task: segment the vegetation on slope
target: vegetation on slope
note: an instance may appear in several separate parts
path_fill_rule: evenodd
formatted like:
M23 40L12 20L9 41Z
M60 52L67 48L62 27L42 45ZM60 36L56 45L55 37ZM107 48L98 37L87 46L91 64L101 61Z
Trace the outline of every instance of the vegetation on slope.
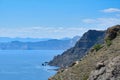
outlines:
M61 71L62 70L58 71L58 72L55 76L50 78L50 80L87 80L87 79L89 76L92 70L95 70L96 66L97 63L103 61L110 60L118 56L120 56L120 25L115 25L117 26L114 26L108 29L107 31L106 38L110 38L110 39L112 43L109 47L108 47L106 43L104 43L102 48L97 51L96 50L92 51L90 51L94 49L92 49L90 50L87 55L76 64Z
M102 45L100 44L96 44L92 47L95 48L93 49L97 51L102 48Z

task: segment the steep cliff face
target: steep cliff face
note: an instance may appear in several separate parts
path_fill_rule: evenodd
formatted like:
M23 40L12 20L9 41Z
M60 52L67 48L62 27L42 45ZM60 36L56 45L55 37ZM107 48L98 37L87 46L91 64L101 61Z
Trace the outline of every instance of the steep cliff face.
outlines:
M54 58L53 60L49 62L49 65L63 67L70 66L74 61L79 60L81 59L79 58L82 58L86 53L94 44L98 42L99 43L103 42L103 39L105 31L98 31L94 30L90 30L84 34L81 38L75 45L74 47L69 49L66 51L61 55L59 55L55 57Z
M115 25L117 26L114 26L108 29L106 33L107 33L105 39L104 44L101 44L102 48L101 46L97 52L94 47L90 49L86 56L83 57L81 61L77 61L76 63L71 66L63 70L59 70L57 74L49 79L52 80L120 80L120 51L120 25ZM114 33L116 34L113 34Z

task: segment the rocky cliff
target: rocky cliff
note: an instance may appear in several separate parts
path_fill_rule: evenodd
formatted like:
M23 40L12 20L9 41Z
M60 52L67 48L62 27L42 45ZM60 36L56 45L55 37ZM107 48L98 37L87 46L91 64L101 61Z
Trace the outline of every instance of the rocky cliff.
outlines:
M117 49L115 51L113 47L113 49L114 50L111 50L110 50L111 56L114 55L115 56L116 57L108 58L109 59L104 61L104 59L102 62L98 62L96 66L95 70L92 71L88 79L89 80L120 80L120 47L119 49L120 45L120 26L118 25L116 26L114 26L108 29L107 32L106 39L113 40L115 39L116 45L114 42L114 46L113 45L113 44L110 45L114 47ZM115 55L116 54L118 54L118 56L116 56ZM111 52L112 51L112 54Z
M95 69L97 70L92 71L89 78L87 79L90 80L120 80L120 56L116 57L114 59L110 60L105 60L107 61L96 63L98 64L97 67L99 67Z
M76 43L74 47L69 49L66 51L61 55L59 55L55 57L54 58L53 60L49 62L49 65L63 67L70 66L74 61L79 60L81 59L79 58L81 58L85 55L86 55L87 52L94 44L103 42L103 39L105 31L98 31L94 30L90 30L84 34L83 35L80 40Z
M117 26L114 26L110 28L106 31L106 35L105 37L104 44L101 44L99 48L99 46L97 46L97 50L96 51L96 46L93 46L89 51L86 56L85 56L79 61L73 62L75 63L71 66L65 69L62 69L58 71L56 75L50 78L50 80L120 80L120 25L115 25Z

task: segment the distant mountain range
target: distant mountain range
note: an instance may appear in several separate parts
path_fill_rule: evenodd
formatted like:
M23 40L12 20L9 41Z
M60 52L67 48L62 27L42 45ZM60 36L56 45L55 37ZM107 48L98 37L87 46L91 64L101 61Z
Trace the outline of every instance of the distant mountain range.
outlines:
M14 38L4 37L0 37L0 42L10 42L14 41L27 42L32 42L45 41L52 39L50 38L16 38L18 37Z
M0 37L0 50L64 50L69 48L73 46L75 45L73 44L75 44L78 39L79 41L80 36L76 36L72 38L55 39L45 38L39 39L41 38L14 38Z

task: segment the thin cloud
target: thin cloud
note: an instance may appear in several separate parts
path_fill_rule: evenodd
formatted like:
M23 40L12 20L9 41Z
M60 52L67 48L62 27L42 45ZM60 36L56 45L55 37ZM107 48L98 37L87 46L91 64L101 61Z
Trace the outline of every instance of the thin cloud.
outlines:
M120 9L118 8L109 8L107 9L101 10L101 12L107 13L120 12Z
M116 14L117 17L120 17L120 14Z
M34 27L24 28L25 27L18 29L20 28L11 28L13 29L9 28L0 28L0 37L20 37L24 38L28 37L35 38L59 38L68 37L72 37L77 35L81 35L89 29L82 27L57 27L59 28L55 27Z
M105 29L111 26L115 25L120 24L120 18L97 18L93 19L84 19L83 22L84 24L88 24L92 26L94 25L95 28L98 29ZM98 27L99 27L100 28L98 28Z
M84 19L83 22L86 23L92 23L96 22L95 19Z

